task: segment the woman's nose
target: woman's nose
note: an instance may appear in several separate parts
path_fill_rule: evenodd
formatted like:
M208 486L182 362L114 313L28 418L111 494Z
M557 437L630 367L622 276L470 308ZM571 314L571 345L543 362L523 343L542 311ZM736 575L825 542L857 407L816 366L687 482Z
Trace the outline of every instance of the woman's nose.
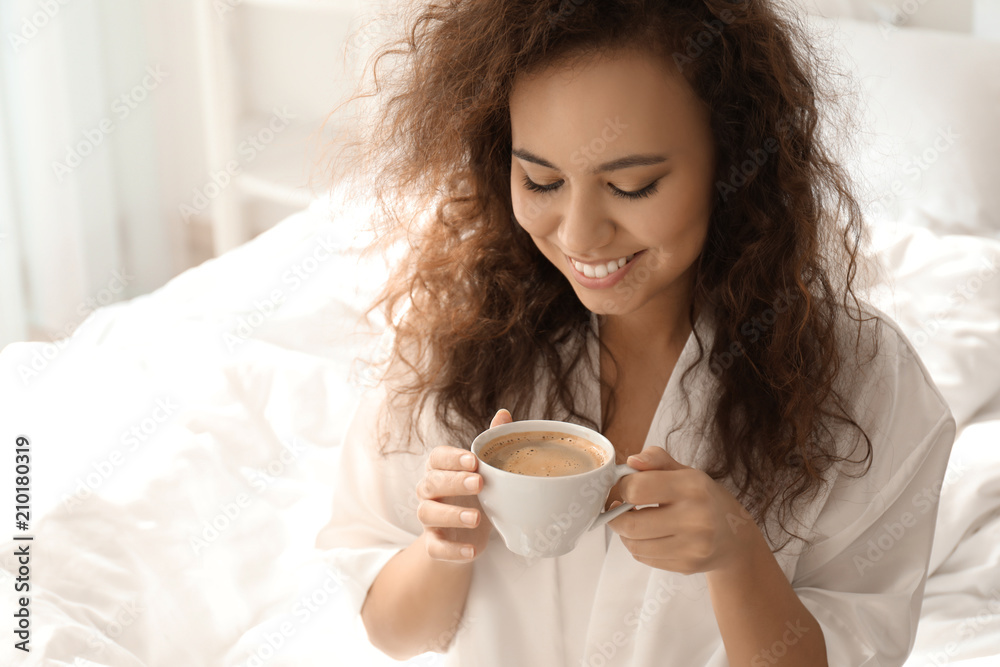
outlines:
M600 248L604 247L612 241L615 231L615 225L597 202L580 196L574 196L563 213L557 232L557 237L562 247L567 253L585 256Z

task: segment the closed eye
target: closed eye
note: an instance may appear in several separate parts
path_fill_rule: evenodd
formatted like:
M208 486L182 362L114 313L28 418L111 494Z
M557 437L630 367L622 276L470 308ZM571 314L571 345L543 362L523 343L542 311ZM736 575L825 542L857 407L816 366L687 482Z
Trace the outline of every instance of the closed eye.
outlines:
M609 184L612 194L620 198L632 200L636 200L650 196L656 192L658 188L659 179L638 191L624 191L618 188L613 185ZM523 180L524 187L528 190L535 192L551 192L557 189L561 186L562 180L552 184L544 185L533 182L526 174Z

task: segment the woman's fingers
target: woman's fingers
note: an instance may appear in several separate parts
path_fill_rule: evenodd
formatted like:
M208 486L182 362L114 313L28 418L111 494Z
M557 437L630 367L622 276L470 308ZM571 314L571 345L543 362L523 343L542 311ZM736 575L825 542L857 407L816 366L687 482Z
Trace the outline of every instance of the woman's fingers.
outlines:
M482 479L479 473L432 469L428 471L418 484L416 490L419 498L428 500L454 496L476 495L482 487Z
M496 414L491 422L490 427L491 428L504 424L513 422L513 419L509 411L505 409L501 409Z
M476 471L478 461L475 456L468 450L452 446L440 445L431 450L426 467L427 471L437 470L456 471Z
M418 505L417 513L418 520L427 528L474 528L478 526L481 518L479 510L442 503L432 500L424 500Z
M452 541L444 538L440 529L428 529L426 542L428 554L432 559L450 561L469 561L479 555L472 544Z
M437 560L462 561L473 561L486 546L491 530L491 524L483 517L477 496L483 486L483 479L477 472L479 459L466 449L445 445L432 448L426 464L426 472L415 488L418 498L417 518L424 527L428 555ZM508 410L499 410L493 419L490 428L512 422L512 417Z
M482 477L474 472L477 462L474 456L468 451L448 446L439 446L432 450L428 461L427 472L417 485L416 491L420 501L417 512L418 520L427 528L476 528L481 520L479 510L456 504L464 496L473 496L479 492L482 487ZM450 499L451 503L439 502L443 499ZM464 458L471 457L471 462Z

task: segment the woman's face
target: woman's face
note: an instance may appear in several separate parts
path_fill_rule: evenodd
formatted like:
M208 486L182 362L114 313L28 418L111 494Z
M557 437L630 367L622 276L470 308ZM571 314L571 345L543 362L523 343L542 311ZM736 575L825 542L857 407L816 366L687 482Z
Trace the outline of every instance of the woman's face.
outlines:
M713 198L714 148L708 112L672 64L650 56L623 52L612 57L596 56L570 70L560 65L516 78L510 100L512 142L511 193L514 216L544 255L567 277L583 304L594 313L622 315L643 309L686 308L690 301L694 264L705 242Z

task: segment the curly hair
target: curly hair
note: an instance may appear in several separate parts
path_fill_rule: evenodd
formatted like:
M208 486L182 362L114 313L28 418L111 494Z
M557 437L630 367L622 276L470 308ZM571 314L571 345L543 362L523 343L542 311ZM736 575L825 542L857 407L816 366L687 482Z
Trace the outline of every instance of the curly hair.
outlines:
M415 421L429 398L435 403L434 418L466 448L501 406L523 416L533 403L538 370L552 378L544 412L600 428L578 410L569 374L584 357L592 317L561 273L544 257L514 218L510 193L511 144L509 98L515 76L576 56L627 48L669 58L709 110L716 151L715 198L705 245L697 261L689 320L694 331L695 306L710 308L717 322L710 350L696 333L699 360L682 375L682 384L698 363L707 362L719 384L704 417L713 458L705 473L728 481L759 524L774 509L784 530L795 501L811 497L837 462L871 463L871 440L847 409L837 381L848 361L860 363L863 318L855 284L863 222L847 175L821 140L821 68L798 23L766 0L563 0L459 0L417 5L405 16L405 35L377 50L369 64L375 88L351 99L377 98L382 102L357 141L353 167L366 174L381 248L406 238L410 246L366 316L379 308L393 326L392 360L405 365L413 382L395 389L392 400L405 400ZM867 449L857 461L835 441L831 421L855 430ZM840 324L845 312L858 324L856 337ZM614 414L614 387L607 387L610 398L603 414Z

